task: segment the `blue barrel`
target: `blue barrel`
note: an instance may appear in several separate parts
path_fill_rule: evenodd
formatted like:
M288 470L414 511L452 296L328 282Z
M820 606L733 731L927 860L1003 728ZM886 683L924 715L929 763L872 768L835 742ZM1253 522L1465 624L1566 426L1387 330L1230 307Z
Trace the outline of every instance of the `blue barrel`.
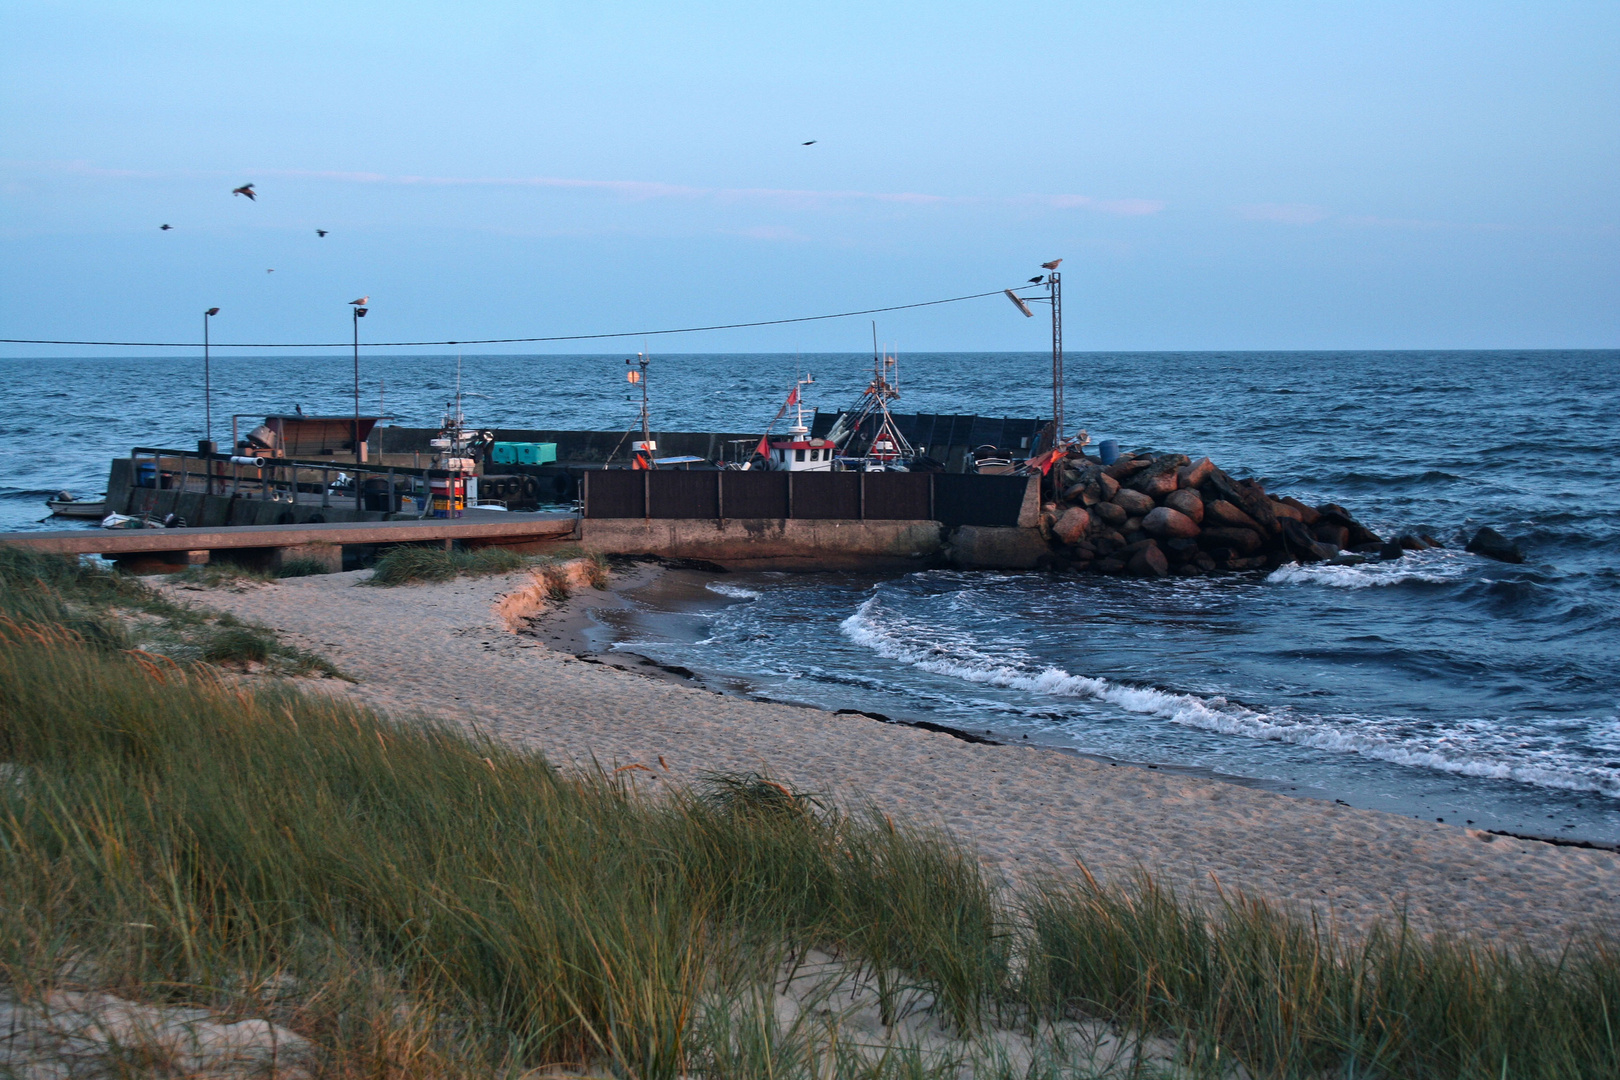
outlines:
M153 488L157 487L157 467L155 463L141 463L137 465L136 487Z
M1103 440L1098 445L1098 452L1102 463L1106 466L1114 464L1120 456L1117 440Z

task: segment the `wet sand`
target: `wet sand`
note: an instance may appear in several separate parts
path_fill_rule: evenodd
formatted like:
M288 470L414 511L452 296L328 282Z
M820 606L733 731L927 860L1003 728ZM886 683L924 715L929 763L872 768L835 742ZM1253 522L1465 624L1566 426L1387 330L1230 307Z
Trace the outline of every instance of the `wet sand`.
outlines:
M652 585L657 569L644 566L616 576L612 591L586 590L557 607L528 574L398 588L358 587L366 571L282 581L237 592L177 590L181 596L266 624L294 643L320 652L359 681L341 691L396 714L431 712L577 768L645 766L634 774L652 785L697 781L705 772L755 770L850 804L866 800L897 816L943 827L976 848L987 867L1013 881L1044 873L1074 873L1077 860L1105 881L1148 870L1179 891L1209 894L1215 882L1300 910L1310 908L1353 929L1401 911L1419 928L1556 946L1571 932L1614 925L1620 908L1620 854L1554 846L1163 771L1096 761L1028 746L975 744L945 734L851 715L719 694L680 674L620 653L608 664L608 640L588 612L634 602L623 594Z

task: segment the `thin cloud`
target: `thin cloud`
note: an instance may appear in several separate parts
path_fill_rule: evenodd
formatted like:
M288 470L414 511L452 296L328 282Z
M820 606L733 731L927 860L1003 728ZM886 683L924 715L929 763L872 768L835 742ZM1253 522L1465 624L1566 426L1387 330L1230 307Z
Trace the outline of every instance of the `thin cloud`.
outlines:
M100 168L83 161L47 163L11 162L13 166L44 168L79 175L121 179L226 178L249 172L264 177L392 186L483 187L509 187L603 192L636 201L665 199L735 203L767 203L803 209L861 202L909 206L1033 206L1056 210L1082 210L1119 216L1147 216L1163 210L1166 204L1162 201L1136 198L1100 199L1080 194L1024 195L1005 197L947 196L921 192L888 192L845 189L792 189L704 187L635 180L611 180L559 177L468 177L394 174L366 171L255 169L230 173L190 170L159 172Z

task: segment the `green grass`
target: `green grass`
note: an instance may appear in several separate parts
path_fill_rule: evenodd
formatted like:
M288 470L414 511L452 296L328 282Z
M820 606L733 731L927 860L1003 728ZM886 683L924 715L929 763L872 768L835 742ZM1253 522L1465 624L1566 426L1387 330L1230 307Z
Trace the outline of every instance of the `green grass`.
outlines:
M1091 1076L1077 1049L1046 1045L1031 1064L998 1057L996 1038L1089 1018L1178 1047L1184 1075L1322 1078L1582 1078L1620 1075L1620 956L1606 939L1577 940L1560 956L1415 934L1396 924L1350 939L1236 896L1210 909L1143 879L1120 887L1056 879L1014 895L994 888L969 849L871 809L851 812L757 774L712 775L694 789L631 783L644 769L563 776L541 757L415 719L395 723L333 696L301 693L281 683L226 684L207 667L131 652L40 615L88 610L165 612L134 582L48 565L32 578L7 577L0 649L0 979L25 995L67 980L136 998L201 1003L238 1015L266 1015L317 1040L332 1076L512 1076L558 1062L638 1078ZM773 1003L777 977L815 950L837 957L894 1020L922 1000L962 1039L948 1055L902 1044L874 1054L840 1033L837 1006L781 1021Z
M111 570L90 561L36 553L20 548L0 545L0 616L27 626L64 627L86 642L113 651L139 650L182 662L201 660L217 664L261 664L275 674L345 676L321 656L280 642L270 630L239 621L235 616L175 602L133 576Z
M471 550L446 550L439 546L432 547L400 545L392 548L376 561L369 584L379 586L394 586L448 581L462 575L485 575L511 573L537 564L537 560L499 547L488 547Z

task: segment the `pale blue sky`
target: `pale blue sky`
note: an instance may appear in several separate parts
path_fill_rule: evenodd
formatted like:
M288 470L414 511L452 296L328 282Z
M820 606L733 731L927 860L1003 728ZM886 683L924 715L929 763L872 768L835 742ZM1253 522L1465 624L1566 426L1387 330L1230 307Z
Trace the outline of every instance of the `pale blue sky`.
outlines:
M11 0L0 8L0 337L192 339L203 307L221 305L214 335L225 340L336 340L348 336L347 300L370 293L375 311L363 329L373 340L595 332L809 314L982 291L1022 281L1046 258L1064 257L1069 349L1616 347L1620 335L1620 3L874 3L761 4L57 3ZM1045 327L992 299L882 318L880 333L906 350L1042 349ZM871 331L857 320L657 341L655 351L861 350ZM251 180L257 203L229 194ZM4 356L48 351L4 345Z

